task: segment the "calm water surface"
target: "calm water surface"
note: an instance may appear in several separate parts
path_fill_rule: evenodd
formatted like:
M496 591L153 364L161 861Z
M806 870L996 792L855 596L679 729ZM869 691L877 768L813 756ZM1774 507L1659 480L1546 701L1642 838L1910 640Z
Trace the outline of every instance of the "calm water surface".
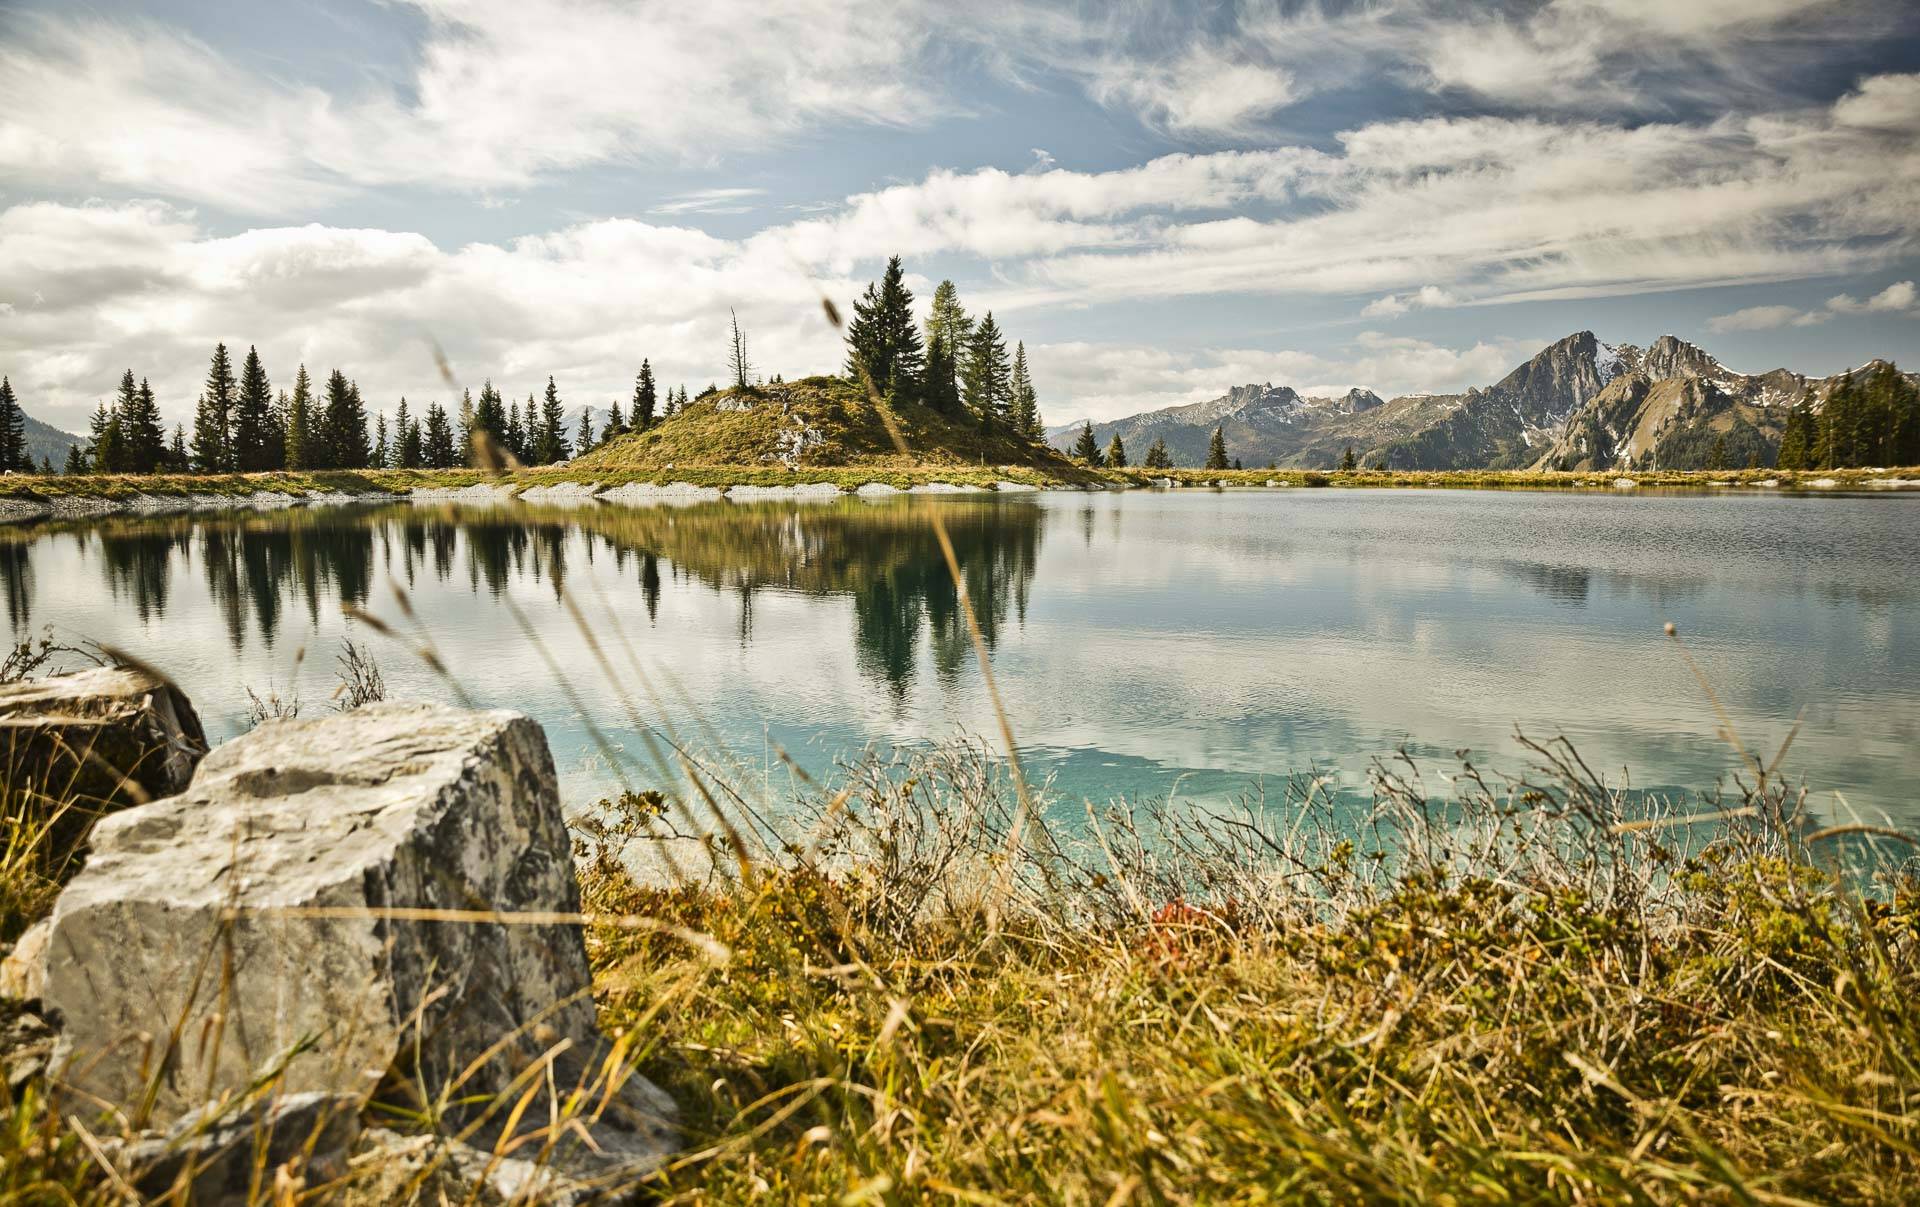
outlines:
M17 639L44 626L139 651L179 679L216 738L246 727L248 688L298 694L308 712L327 707L343 634L375 650L393 695L449 696L447 687L402 648L343 618L343 600L399 623L401 587L460 683L478 704L519 708L546 724L571 801L592 800L613 782L586 735L589 718L637 754L637 732L562 599L574 599L625 672L629 647L662 701L640 703L645 721L727 749L778 795L787 789L774 748L819 771L866 745L995 732L992 716L928 517L936 507L950 526L1025 756L1071 803L1123 794L1229 795L1295 770L1320 769L1357 788L1371 759L1405 745L1446 767L1460 748L1517 768L1516 731L1571 738L1593 766L1641 787L1707 788L1732 765L1697 685L1660 630L1675 621L1747 740L1771 749L1805 709L1788 767L1821 791L1820 807L1920 823L1910 775L1920 729L1920 499L1295 490L1022 496L652 508L407 505L240 515L116 519L0 530L7 619Z

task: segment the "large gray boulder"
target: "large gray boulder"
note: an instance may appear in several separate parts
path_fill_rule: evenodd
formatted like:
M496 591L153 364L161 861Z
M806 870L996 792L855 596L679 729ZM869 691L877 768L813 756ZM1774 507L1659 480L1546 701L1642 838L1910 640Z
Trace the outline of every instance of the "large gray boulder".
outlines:
M0 777L14 793L29 792L72 805L63 821L68 832L58 837L70 840L99 812L179 792L187 785L208 744L192 704L176 688L142 671L125 668L99 668L37 680L0 685Z
M37 982L43 1005L61 1028L51 1067L68 1086L124 1112L134 1127L161 1128L269 1079L279 1094L379 1094L457 1125L478 1124L490 1100L505 1104L469 1141L490 1148L513 1098L535 1086L522 1133L547 1125L572 1089L601 1075L606 1046L597 1032L581 928L566 919L580 908L551 756L540 727L517 713L463 711L435 705L374 704L343 715L270 722L209 754L184 793L110 816L96 827L90 861L60 895L48 925ZM559 1146L600 1174L644 1169L670 1148L672 1102L633 1075L605 1094L592 1092L594 1156L573 1138Z

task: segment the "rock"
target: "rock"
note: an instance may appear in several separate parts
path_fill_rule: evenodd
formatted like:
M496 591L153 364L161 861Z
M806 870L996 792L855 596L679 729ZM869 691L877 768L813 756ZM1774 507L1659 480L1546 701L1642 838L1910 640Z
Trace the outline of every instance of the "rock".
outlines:
M994 483L994 489L1003 493L1027 493L1036 492L1040 489L1035 485L1009 480L999 480Z
M123 668L96 669L0 686L0 776L14 791L42 791L56 801L72 800L75 806L55 822L47 840L55 852L78 843L97 814L183 790L208 747L201 724L190 702L176 688L142 671Z
M53 1066L71 1087L128 1113L135 1125L165 1127L209 1101L270 1080L281 1094L381 1094L407 1103L491 1097L515 1089L518 1074L561 1090L593 1081L606 1046L597 1033L573 870L551 756L540 727L517 713L464 711L436 705L376 703L345 714L269 722L208 755L184 793L110 816L96 827L92 857L55 902L41 964L41 1000L62 1029ZM673 1104L653 1085L629 1076L593 1129L596 1167L644 1168L668 1151ZM543 1126L559 1104L542 1088L523 1116ZM475 911L457 919L393 916L389 910ZM553 920L508 925L486 920L488 910ZM568 1132L565 1155L590 1156Z
M0 1067L7 1089L16 1093L28 1082L44 1073L54 1047L55 1033L39 1013L27 1003L0 999Z
M130 1183L149 1199L158 1199L177 1186L190 1186L188 1201L203 1207L244 1207L258 1198L253 1189L257 1169L264 1187L273 1187L279 1174L309 1188L341 1179L347 1174L350 1150L360 1133L358 1097L311 1092L276 1097L215 1117L187 1116L163 1133L146 1133L130 1141L110 1142L104 1147Z
M46 919L42 919L25 930L4 959L0 959L0 997L31 1001L41 998L44 953L49 927Z
M853 493L861 498L888 497L903 493L899 488L886 483L878 482L871 482L860 485Z
M628 483L602 491L598 497L604 503L642 506L662 503L678 505L718 501L724 496L718 487L700 486L684 482L675 482L665 486L648 483Z
M533 1160L491 1154L451 1138L431 1135L406 1135L385 1129L366 1129L350 1162L350 1175L332 1201L340 1207L384 1207L460 1203L488 1207L539 1203L543 1207L574 1207L618 1194L619 1181L583 1179Z
M1612 482L1613 486L1618 489L1632 489L1636 488L1638 484L1635 479L1627 477L1619 477Z

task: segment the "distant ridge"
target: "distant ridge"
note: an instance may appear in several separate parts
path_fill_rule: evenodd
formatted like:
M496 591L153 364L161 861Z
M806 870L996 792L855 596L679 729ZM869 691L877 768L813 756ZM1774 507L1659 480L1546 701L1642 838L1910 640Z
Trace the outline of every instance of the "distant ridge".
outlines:
M1218 398L1094 424L1095 443L1104 448L1117 433L1136 460L1155 439L1164 441L1176 465L1203 465L1212 430L1219 426L1229 454L1249 467L1333 468L1350 447L1361 464L1401 469L1547 468L1596 469L1642 464L1666 468L1699 468L1717 437L1734 464L1771 463L1789 407L1811 389L1818 405L1843 375L1815 379L1784 368L1753 375L1730 370L1705 350L1668 333L1646 347L1606 343L1582 330L1549 345L1490 386L1455 394L1413 393L1386 400L1358 387L1339 397L1304 397L1291 387L1269 383L1234 386ZM1085 421L1048 428L1048 440L1063 451L1069 449Z

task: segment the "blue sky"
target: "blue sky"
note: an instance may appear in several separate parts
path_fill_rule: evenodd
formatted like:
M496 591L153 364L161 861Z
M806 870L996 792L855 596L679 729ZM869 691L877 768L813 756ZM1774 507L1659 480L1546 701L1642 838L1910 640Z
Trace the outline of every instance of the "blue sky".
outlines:
M923 299L942 276L1028 347L1048 419L1101 418L1210 397L1246 380L1393 394L1488 384L1544 343L1579 329L1638 344L1671 330L1739 368L1830 372L1880 355L1920 363L1920 9L1905 0L1554 0L1533 3L1099 4L710 0L702 5L524 0L20 2L0 7L0 364L32 413L74 429L127 367L152 379L171 418L187 416L212 343L257 344L277 385L290 385L295 365L348 371L377 406L448 397L427 348L438 340L463 384L490 377L521 397L554 375L568 403L601 405L627 392L641 357L695 388L721 374L728 311L737 310L763 373L833 371L842 357L817 299L849 300L898 251Z

